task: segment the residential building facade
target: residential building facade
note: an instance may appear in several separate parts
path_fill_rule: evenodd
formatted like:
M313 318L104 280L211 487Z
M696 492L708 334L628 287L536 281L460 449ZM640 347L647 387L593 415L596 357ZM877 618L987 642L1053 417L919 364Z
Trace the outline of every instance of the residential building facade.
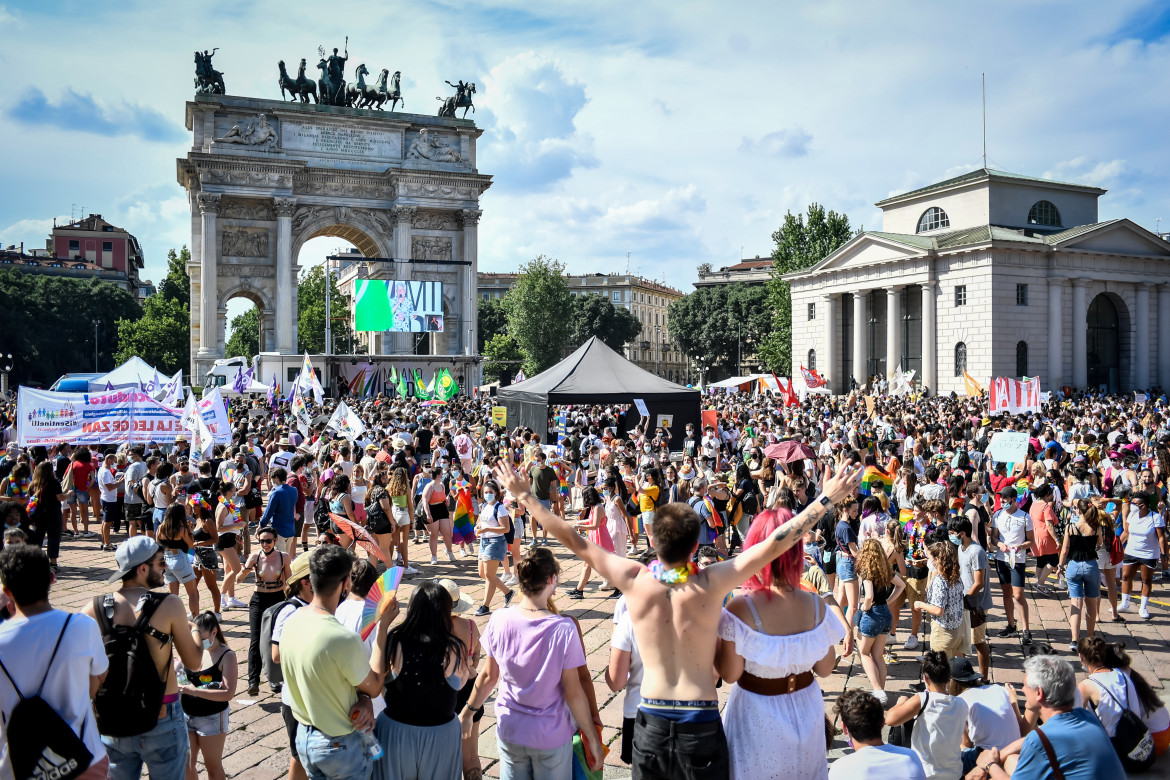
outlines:
M756 256L752 258L745 258L738 263L720 268L716 270L711 268L710 263L699 266L698 280L694 282L695 287L718 286L742 283L754 286L767 284L772 275L773 259Z
M667 326L669 304L683 296L681 291L634 274L567 274L565 278L572 296L596 294L606 296L616 308L625 308L642 323L642 333L624 349L624 356L646 370L671 381L686 384L688 370L687 359L670 341ZM478 293L482 300L503 298L519 277L514 273L482 273L478 273Z

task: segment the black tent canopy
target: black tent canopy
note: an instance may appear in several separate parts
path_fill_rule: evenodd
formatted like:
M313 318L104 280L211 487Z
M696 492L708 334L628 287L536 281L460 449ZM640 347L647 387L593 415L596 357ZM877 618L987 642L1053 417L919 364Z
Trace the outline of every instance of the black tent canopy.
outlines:
M592 337L578 349L555 366L523 382L500 389L497 401L507 408L507 427L525 426L543 435L549 430L549 407L556 405L633 404L636 398L643 400L649 413L651 430L662 422L672 431L672 449L680 449L686 425L690 423L700 431L701 392L665 380L646 371L614 351L596 337Z

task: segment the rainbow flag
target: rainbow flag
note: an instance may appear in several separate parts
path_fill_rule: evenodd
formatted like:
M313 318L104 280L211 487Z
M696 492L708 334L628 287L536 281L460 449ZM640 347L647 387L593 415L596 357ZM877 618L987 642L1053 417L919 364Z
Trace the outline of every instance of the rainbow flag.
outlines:
M452 537L455 544L474 543L476 539L474 531L475 517L472 508L472 502L469 490L465 488L460 488L457 494L455 511L453 521L453 530Z
M892 494L893 480L880 469L874 466L870 466L865 469L859 491L860 494L866 496L873 495L883 492L888 496Z

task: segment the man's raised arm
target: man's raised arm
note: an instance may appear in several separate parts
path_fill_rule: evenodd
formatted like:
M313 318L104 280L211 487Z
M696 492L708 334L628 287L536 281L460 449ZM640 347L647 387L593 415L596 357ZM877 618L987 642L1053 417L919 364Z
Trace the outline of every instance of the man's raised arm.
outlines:
M582 536L567 522L543 507L530 491L530 483L509 464L502 460L493 467L493 473L499 485L513 495L521 506L551 534L576 556L588 564L613 585L624 591L631 587L634 579L644 567L640 563L606 551Z
M864 468L859 464L850 464L840 468L836 473L827 470L823 491L806 509L780 526L768 539L749 548L734 558L708 567L704 572L712 586L720 593L730 592L790 548L812 528L827 510L829 505L834 504L847 497L860 483ZM827 503L822 502L822 498L827 498Z

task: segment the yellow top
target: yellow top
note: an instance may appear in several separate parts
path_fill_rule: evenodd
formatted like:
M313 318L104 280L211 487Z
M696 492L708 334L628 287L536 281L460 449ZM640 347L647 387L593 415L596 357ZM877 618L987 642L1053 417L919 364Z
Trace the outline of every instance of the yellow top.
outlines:
M370 670L368 649L358 634L339 623L335 617L307 605L289 618L283 629L280 646L282 671L290 693L291 709L296 720L303 724L312 726L330 737L340 737L354 731L349 712L358 699L356 686L366 678Z

